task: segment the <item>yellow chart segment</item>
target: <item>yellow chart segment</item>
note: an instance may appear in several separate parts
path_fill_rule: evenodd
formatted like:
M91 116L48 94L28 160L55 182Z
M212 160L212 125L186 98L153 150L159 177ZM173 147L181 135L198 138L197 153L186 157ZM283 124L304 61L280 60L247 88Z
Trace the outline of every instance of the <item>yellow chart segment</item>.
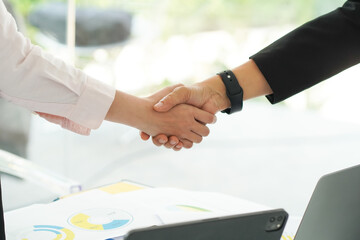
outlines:
M287 236L283 235L281 239L282 240L294 240L294 236L286 235Z
M144 187L139 186L132 184L124 182L120 182L115 184L114 184L100 188L99 189L110 194L116 194L121 193L134 191L144 189Z
M66 234L67 238L66 236L65 240L73 240L75 237L75 235L71 230L64 228L61 230Z
M70 222L74 225L84 229L97 230L104 230L103 225L97 224L93 224L89 222L90 216L87 215L82 213L80 213L71 218Z
M62 238L62 234L58 234L56 238L53 240L61 240Z

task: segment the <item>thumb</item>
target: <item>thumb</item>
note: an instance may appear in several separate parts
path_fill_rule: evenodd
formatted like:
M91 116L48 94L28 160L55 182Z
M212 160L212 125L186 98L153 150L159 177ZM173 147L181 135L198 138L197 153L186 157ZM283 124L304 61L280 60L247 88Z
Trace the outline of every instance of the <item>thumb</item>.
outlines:
M151 98L156 100L157 101L170 93L175 89L179 87L183 86L183 84L174 84L176 85L169 86L162 89L153 94L154 95L148 96Z
M154 105L154 110L160 112L166 112L173 108L175 106L179 104L186 103L188 102L190 95L190 89L186 87L182 86L176 88L170 93L159 101L159 102Z

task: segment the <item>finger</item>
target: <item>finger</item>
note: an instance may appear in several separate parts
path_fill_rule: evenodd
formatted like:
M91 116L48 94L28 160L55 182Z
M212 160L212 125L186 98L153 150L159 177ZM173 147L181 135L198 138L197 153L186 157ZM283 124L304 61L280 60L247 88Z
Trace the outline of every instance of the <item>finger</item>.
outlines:
M192 131L198 135L205 137L209 135L210 134L210 130L207 126L197 122L192 126Z
M160 112L166 112L175 106L182 103L186 103L189 100L191 91L189 88L183 86L175 88L170 94L169 94L162 99L156 104L154 106L154 110Z
M192 131L187 132L185 135L184 133L184 137L190 141L192 141L194 143L201 143L202 139L202 138L203 137L198 134Z
M171 145L167 142L168 143L164 144L164 147L168 149L173 149L173 146Z
M149 135L144 132L140 131L140 136L142 140L146 141L151 137Z
M175 136L171 136L170 135L169 140L164 146L168 148L172 148L171 149L175 147L179 142L179 139Z
M159 134L159 135L152 137L153 144L157 146L161 146L168 142L168 140L167 136L163 134Z
M183 143L181 141L175 146L174 146L173 150L176 151L180 151L183 147Z
M186 139L182 139L180 140L183 145L184 148L188 149L192 148L193 144L194 143Z
M204 111L200 109L195 109L194 113L195 119L202 123L208 124L212 124L216 123L217 119L216 116L208 112Z

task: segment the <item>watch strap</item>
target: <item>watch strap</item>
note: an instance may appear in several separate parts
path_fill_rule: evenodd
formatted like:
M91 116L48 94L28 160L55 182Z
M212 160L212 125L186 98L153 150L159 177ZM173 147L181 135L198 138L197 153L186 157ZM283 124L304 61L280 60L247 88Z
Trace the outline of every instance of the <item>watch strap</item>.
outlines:
M218 73L218 74L221 78L226 88L226 92L231 104L231 107L222 111L224 113L231 114L235 112L241 111L243 106L243 90L239 84L237 79L233 72L229 70L228 70Z

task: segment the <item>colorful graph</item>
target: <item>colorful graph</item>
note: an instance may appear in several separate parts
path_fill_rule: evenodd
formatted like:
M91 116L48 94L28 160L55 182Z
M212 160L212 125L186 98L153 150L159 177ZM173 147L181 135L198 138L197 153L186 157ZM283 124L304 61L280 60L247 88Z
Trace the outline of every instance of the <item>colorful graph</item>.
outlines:
M172 206L168 206L168 210L173 211L177 211L194 212L211 212L210 210L194 206L186 205L170 205Z
M22 235L21 240L73 240L75 237L74 233L70 230L62 227L50 225L34 225L33 228L26 233Z
M72 225L79 228L87 230L100 231L111 230L120 228L124 227L133 221L133 217L128 213L121 210L115 209L104 209L98 208L100 209L93 209L85 210L81 212L75 214L69 218L68 222Z

